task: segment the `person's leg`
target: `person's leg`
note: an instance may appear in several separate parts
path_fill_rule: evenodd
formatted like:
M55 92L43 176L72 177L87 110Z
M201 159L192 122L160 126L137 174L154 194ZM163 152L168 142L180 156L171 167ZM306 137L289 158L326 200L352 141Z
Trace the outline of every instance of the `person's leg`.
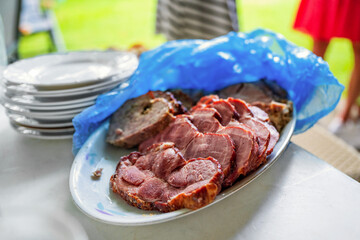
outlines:
M320 57L322 57L324 59L325 54L330 41L328 40L324 40L314 39L313 48L313 53Z
M347 90L348 92L345 104L345 106L340 115L341 121L346 122L349 118L352 106L356 103L357 97L359 96L360 92L360 42L355 42L357 43L353 43L354 57L354 66L348 86Z

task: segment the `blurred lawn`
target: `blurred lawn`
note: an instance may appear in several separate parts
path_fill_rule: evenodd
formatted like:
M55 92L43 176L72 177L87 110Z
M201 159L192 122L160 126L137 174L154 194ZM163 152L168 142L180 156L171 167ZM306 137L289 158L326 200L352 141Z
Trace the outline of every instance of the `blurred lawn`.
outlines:
M157 47L165 41L165 37L154 34L156 14L156 0L67 0L57 5L55 10L66 44L67 50L100 49L106 49L110 47L115 47L120 49L124 49L135 43L142 43L149 48ZM282 34L289 40L300 46L311 49L312 44L311 40L307 35L297 32L292 29L292 24L294 20L299 0L238 0L237 2L241 27L241 31L250 31L256 28L267 28ZM331 69L334 74L343 84L347 84L348 79L353 65L351 44L348 40L340 39L335 39L330 45L328 53L326 57ZM20 44L20 53L23 58L45 53L49 47L47 35L39 34L22 40Z

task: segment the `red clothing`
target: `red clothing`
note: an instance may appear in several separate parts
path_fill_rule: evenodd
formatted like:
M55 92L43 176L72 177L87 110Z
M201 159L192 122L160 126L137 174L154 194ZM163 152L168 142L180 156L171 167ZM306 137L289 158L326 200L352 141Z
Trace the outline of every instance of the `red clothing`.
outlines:
M360 42L360 0L302 0L300 4L294 25L294 29L301 31L310 35L315 39L320 40L329 40L334 37L345 38L349 39L354 42Z

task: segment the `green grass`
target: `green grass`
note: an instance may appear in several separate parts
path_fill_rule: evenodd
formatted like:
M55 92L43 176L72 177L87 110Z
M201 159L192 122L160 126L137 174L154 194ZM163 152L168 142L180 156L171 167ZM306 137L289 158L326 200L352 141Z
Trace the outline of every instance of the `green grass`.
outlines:
M142 43L149 48L154 48L165 42L165 38L160 35L155 35L156 4L156 0L67 0L57 5L55 10L66 44L67 50L105 49L112 47L120 49L125 49L135 43ZM289 40L298 45L310 49L312 45L311 37L293 30L292 26L296 13L299 0L238 0L237 2L241 27L241 31L250 31L257 28L266 28L282 34ZM329 50L326 57L331 70L341 83L346 85L353 65L351 45L349 41L342 39L336 39L329 45ZM46 53L49 48L48 39L45 34L34 35L21 40L20 47L21 56L25 58L40 54Z

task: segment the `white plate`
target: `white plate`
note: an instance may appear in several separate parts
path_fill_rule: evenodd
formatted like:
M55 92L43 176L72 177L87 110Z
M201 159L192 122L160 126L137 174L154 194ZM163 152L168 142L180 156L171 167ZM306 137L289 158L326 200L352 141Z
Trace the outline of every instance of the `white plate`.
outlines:
M97 82L109 80L113 76L124 78L131 76L136 69L138 64L137 56L129 52L107 51L85 51L83 52L73 52L61 54L58 53L54 54L44 55L32 58L21 60L9 65L5 70L3 76L7 82L14 84L28 84L38 88L51 89L64 89L83 86L93 84Z
M59 98L54 101L53 99L45 98L41 98L28 95L18 96L7 96L3 94L2 95L1 97L4 102L6 102L17 105L23 105L31 107L52 107L50 108L60 107L62 110L66 105L73 109L76 105L83 104L89 104L91 105L95 103L95 99L99 96L98 95L92 96L88 96L81 98L70 98L72 97Z
M16 103L15 105L26 108L26 109L42 111L62 111L70 109L79 108L86 108L94 104L95 101L89 101L91 102L87 102L70 105L48 106L40 106L34 105L36 106L31 105L21 104ZM12 104L14 104L13 102Z
M72 127L54 128L38 128L30 127L19 125L15 122L14 121L10 121L10 124L17 128L22 129L22 128L25 129L29 130L29 129L38 131L42 133L51 133L58 134L69 133L69 134L74 132L74 128Z
M82 95L89 94L99 94L110 90L115 87L123 81L107 81L108 82L101 82L101 83L83 87L62 90L44 91L38 90L34 87L29 85L24 84L18 85L7 85L3 86L9 94L16 95L31 95L37 97L62 97ZM127 80L125 79L122 80L125 81Z
M52 116L73 115L79 114L81 112L85 109L84 107L65 110L31 110L25 107L22 107L17 105L6 103L3 104L3 105L5 109L12 112L13 113L25 116L31 118L40 118L45 117Z
M44 120L33 118L29 118L21 115L15 114L9 114L8 112L8 117L14 122L18 125L23 125L26 127L45 128L56 128L69 127L73 126L72 120L71 119L60 121L52 120L54 121L48 120Z
M41 120L46 120L63 121L72 121L72 120L77 114L58 115L37 115L33 117L29 116L29 114L21 114L29 118L35 118ZM13 114L19 114L18 112L8 109L6 109L6 112L8 115Z
M18 125L10 120L10 125L18 132L26 136L39 139L46 139L50 140L63 139L71 139L74 133L74 129L73 128L55 129L44 129L32 128Z
M109 182L111 175L115 173L116 166L121 156L128 155L131 151L120 148L113 147L105 142L108 125L108 121L99 127L90 137L77 154L75 158L71 169L69 183L72 196L76 204L84 213L93 218L102 222L117 225L145 225L163 222L171 220L191 214L204 209L235 193L270 167L286 148L289 142L295 126L295 120L291 120L285 128L282 133L279 140L274 149L273 153L268 157L268 161L254 172L236 183L231 187L221 192L211 204L197 210L183 209L167 213L162 213L155 211L147 211L138 209L129 205L118 194L113 194L109 186ZM93 171L103 167L102 175L99 180L92 180L91 176Z

